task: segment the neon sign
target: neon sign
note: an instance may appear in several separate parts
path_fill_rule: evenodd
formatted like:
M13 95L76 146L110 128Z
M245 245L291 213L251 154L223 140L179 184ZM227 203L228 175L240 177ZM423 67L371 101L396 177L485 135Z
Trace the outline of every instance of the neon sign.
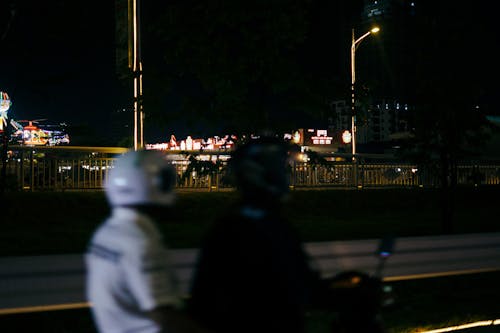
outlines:
M333 142L333 137L328 135L328 131L326 130L320 130L308 129L307 131L309 135L308 135L310 140L313 145L331 145Z
M3 92L0 92L0 132L3 132L5 126L6 128L7 124L7 121L8 117L7 113L12 103L7 93Z
M350 132L346 130L342 133L342 138L343 142L347 144L351 142L352 137Z
M192 136L187 136L186 139L178 141L174 135L171 135L168 143L147 144L145 149L162 150L190 151L195 150L226 150L232 148L237 138L232 135L227 135L223 137L216 136L205 139L197 138L192 138Z

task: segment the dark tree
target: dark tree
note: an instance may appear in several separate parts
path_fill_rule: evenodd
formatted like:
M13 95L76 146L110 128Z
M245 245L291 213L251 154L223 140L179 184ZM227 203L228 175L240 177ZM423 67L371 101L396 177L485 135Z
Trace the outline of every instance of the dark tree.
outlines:
M170 121L182 118L205 124L209 127L232 132L249 132L267 128L279 131L304 126L323 117L328 109L328 103L338 91L339 73L332 70L331 63L339 60L339 54L332 55L332 45L338 43L337 18L348 10L344 7L311 0L239 1L222 0L214 1L177 0L163 3L144 1L143 18L143 53L145 77L145 108L149 116L158 121ZM347 78L348 68L344 70ZM350 38L346 32L345 39Z
M446 233L453 233L453 197L457 179L457 163L460 159L473 154L479 145L485 140L484 129L486 125L485 114L487 107L483 98L487 89L491 89L493 80L483 74L489 70L494 71L494 68L485 68L491 61L484 61L492 55L482 52L492 36L488 31L488 20L481 26L469 26L466 18L482 14L474 11L464 12L446 3L433 4L428 8L424 8L424 14L419 21L419 37L415 42L419 45L417 58L416 99L416 109L414 115L414 139L411 146L413 155L419 162L429 165L435 164L440 173L443 211L442 230Z

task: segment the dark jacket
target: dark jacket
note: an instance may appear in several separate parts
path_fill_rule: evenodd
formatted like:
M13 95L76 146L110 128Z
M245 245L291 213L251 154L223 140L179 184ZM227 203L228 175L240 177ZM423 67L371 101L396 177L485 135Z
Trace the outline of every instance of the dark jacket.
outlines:
M199 260L196 267L188 310L204 326L216 332L304 332L304 314L306 306L311 302L316 284L319 280L319 274L310 268L308 258L296 234L287 221L274 211L257 211L257 214L246 214L244 208L240 207L219 220L208 234L201 249Z

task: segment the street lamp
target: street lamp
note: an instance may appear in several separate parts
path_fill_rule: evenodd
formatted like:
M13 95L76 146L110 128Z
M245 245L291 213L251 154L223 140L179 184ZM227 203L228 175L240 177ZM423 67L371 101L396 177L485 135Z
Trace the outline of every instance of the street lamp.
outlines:
M352 136L351 134L352 149L353 161L355 161L356 147L356 123L355 100L355 52L361 41L373 33L377 33L380 29L379 27L374 27L369 31L364 34L360 37L356 39L355 36L354 29L352 29L351 59L351 116L352 114L351 121L351 130Z
M129 66L132 70L133 74L134 102L133 106L134 112L134 150L144 148L144 131L143 88L143 73L141 52L140 7L141 9L140 0L128 0L128 7L129 49Z

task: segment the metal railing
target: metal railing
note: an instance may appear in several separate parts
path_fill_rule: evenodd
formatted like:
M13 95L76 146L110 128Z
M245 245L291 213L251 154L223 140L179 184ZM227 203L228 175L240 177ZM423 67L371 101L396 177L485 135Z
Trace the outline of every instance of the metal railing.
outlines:
M11 148L5 165L7 177L6 182L7 190L39 191L90 190L102 189L109 171L113 166L116 156L127 151L127 148L105 147L33 147L19 146ZM332 155L329 162L325 161L319 164L295 161L290 167L290 185L296 188L304 187L361 188L386 187L440 187L440 173L437 167L423 166L402 162L389 157L377 156L376 162L372 162L373 158L358 159L356 164L351 163L348 158L336 158ZM168 152L176 168L178 177L177 188L216 190L232 187L226 167L229 156L228 152L192 152L188 153ZM477 162L464 162L457 165L457 184L470 186L489 185L500 185L500 162L493 163Z
M18 146L10 148L6 164L6 184L7 190L39 191L46 190L91 189L102 189L109 170L113 165L116 155L126 152L126 148L110 147L60 147L37 147Z

